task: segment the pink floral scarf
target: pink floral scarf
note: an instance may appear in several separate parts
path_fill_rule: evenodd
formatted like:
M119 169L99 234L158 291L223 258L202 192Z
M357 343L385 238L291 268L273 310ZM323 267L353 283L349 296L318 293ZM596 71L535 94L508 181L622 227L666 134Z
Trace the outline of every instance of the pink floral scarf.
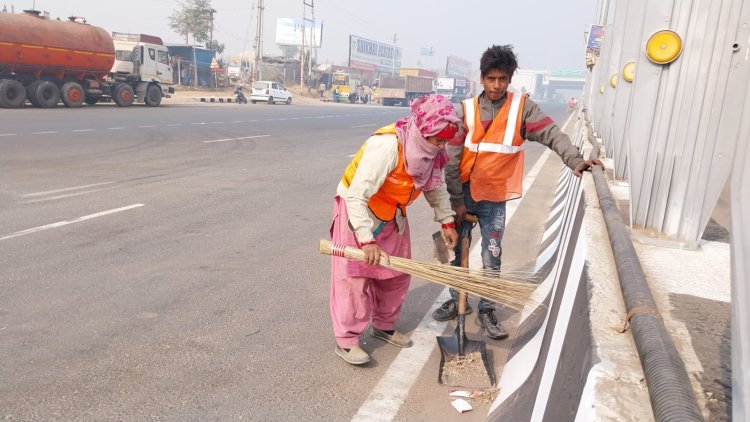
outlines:
M460 121L452 105L441 95L432 94L418 98L411 103L411 115L400 120L395 123L398 140L402 144L405 162L406 171L414 180L416 188L425 191L430 191L439 187L442 182L442 171L449 159L445 149L432 144L424 138L438 134L450 123L455 123L460 125Z

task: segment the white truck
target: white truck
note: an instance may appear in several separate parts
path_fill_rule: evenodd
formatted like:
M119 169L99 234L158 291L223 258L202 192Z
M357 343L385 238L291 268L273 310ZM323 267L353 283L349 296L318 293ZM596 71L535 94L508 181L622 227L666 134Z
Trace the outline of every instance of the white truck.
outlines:
M136 97L150 106L158 106L166 92L173 93L173 71L168 51L159 37L143 34L134 34L113 32L112 37L115 49L115 60L109 76L114 82L124 82L133 87Z

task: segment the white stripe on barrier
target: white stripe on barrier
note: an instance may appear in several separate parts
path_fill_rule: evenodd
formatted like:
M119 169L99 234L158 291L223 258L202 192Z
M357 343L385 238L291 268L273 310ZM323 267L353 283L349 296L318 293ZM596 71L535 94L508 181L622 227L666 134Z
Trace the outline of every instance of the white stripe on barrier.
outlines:
M582 225L574 243L574 253L556 319L547 353L547 358L542 371L542 375L530 421L534 422L543 420L545 412L562 352L567 331L571 317L576 296L581 281L586 255L586 243L578 240L585 238L585 227Z
M492 405L488 414L490 414L521 387L529 378L539 358L542 344L550 316L549 310L542 324L532 338L524 345L514 355L504 366L501 377L498 383L499 393ZM559 283L559 272L563 264L561 258L565 256L565 250L571 236L572 226L566 226L563 238L563 246L559 253L552 273L555 278L552 291L553 299ZM573 204L573 210L576 210L579 202L583 196L580 184L576 188L577 196ZM568 275L568 279L571 279L572 270ZM579 281L581 275L577 275ZM525 308L524 313L529 312Z

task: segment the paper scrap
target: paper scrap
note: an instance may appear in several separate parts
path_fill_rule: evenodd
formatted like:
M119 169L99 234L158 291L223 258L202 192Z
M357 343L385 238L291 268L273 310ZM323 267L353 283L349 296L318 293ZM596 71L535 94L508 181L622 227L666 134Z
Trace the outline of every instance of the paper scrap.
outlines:
M472 396L472 393L468 391L459 390L455 390L451 392L450 391L449 396L456 397L461 397L468 398Z
M460 398L452 401L451 403L456 410L460 413L463 413L472 410L472 406L465 400Z

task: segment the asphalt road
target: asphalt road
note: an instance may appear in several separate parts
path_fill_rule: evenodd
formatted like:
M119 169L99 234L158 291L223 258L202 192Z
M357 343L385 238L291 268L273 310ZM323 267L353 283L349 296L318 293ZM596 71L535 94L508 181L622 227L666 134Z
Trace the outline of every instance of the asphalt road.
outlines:
M121 109L109 104L78 108L0 110L0 382L0 416L21 420L141 420L152 417L168 420L350 420L386 372L399 350L371 339L366 341L375 361L366 368L351 367L336 357L328 313L329 258L317 254L317 240L328 237L334 191L345 165L371 131L406 114L407 109L364 105L282 105L190 104ZM414 330L443 288L415 279L402 316L402 330ZM415 258L431 259L430 233L438 229L426 204L417 204L411 216ZM435 384L438 369L426 364L417 383ZM562 106L549 111L561 125L567 116ZM526 156L532 164L543 150L534 144ZM421 412L413 406L402 419Z

